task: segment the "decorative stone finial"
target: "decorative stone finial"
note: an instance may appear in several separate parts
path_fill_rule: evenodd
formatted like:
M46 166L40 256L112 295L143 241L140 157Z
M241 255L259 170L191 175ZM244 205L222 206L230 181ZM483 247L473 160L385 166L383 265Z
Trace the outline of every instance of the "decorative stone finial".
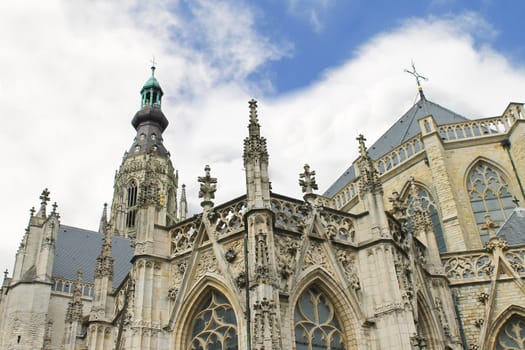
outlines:
M199 198L203 198L203 202L200 203L203 208L213 206L213 202L210 200L215 199L214 194L216 191L217 178L211 177L210 172L211 169L209 165L206 165L204 169L205 171L205 176L201 177L197 177L200 184Z
M33 217L36 211L35 207L33 206L30 210L30 217Z
M497 237L495 232L495 228L496 229L500 227L500 225L492 220L490 214L487 212L484 216L485 220L485 224L481 225L480 229L488 232L490 239L495 238Z
M9 272L7 268L3 273L4 275L4 281L8 276L8 274Z
M366 139L363 134L359 134L359 135L356 139L359 143L359 152L361 157L368 157L368 153L367 148L365 144Z
M315 171L310 171L310 167L307 163L304 166L304 172L299 174L300 178L299 183L302 189L302 192L307 194L311 194L313 190L318 190L318 186L316 182L315 175Z
M36 214L41 217L45 217L46 215L46 209L47 203L50 199L49 195L50 193L47 188L45 188L40 196L41 204L39 212Z
M256 136L256 137L260 136L260 126L258 122L257 107L257 100L253 99L249 101L250 116L249 127L249 135L252 136Z
M382 193L383 189L381 184L378 178L378 173L375 168L373 160L369 157L367 149L365 143L366 139L361 133L356 139L359 143L359 150L360 156L357 163L359 171L359 175L360 179L359 183L360 193L363 196L365 192L376 193Z

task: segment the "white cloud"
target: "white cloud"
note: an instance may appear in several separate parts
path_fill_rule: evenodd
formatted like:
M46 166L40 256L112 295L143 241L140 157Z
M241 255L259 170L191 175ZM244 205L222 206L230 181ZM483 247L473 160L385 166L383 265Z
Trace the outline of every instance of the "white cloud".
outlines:
M288 0L288 12L292 15L308 22L312 30L316 33L320 33L324 30L323 16L326 11L330 6L334 2L331 0Z
M147 63L153 53L159 61L158 78L166 94L162 106L171 123L163 136L182 181L188 185L188 195L194 211L198 206L196 177L203 174L204 165L209 163L219 182L216 202L220 203L244 192L242 145L248 119L247 100L253 97L260 99L259 112L263 135L268 137L271 178L275 192L301 197L297 176L306 161L317 171L320 188L325 189L349 165L356 155L356 134L361 131L372 142L412 104L417 91L411 77L402 71L414 60L420 73L430 78L424 86L428 98L467 116L489 116L501 113L508 102L524 100L525 69L512 65L488 44L479 45L475 40L483 29L483 19L470 14L470 25L461 17L408 20L392 32L379 34L357 50L346 62L325 72L318 81L303 89L275 97L265 97L265 89L246 81L246 77L268 62L289 54L289 47L277 45L254 30L254 15L249 7L232 1L216 2L202 0L190 3L166 2L146 4L136 1L115 4L103 1L81 2L53 1L0 5L0 40L3 44L3 53L0 57L0 98L1 112L0 147L3 151L3 199L0 205L4 227L4 243L0 250L0 267L12 268L14 253L22 236L30 207L39 205L38 197L43 187L50 186L52 200L58 202L63 224L96 229L103 202L111 200L113 175L135 135L129 122L139 105L138 91L148 76Z

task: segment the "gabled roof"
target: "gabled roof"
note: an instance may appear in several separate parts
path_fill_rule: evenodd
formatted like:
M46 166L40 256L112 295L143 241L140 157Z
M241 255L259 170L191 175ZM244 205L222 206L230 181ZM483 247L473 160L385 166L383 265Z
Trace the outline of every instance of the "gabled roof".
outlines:
M78 270L83 271L83 280L88 283L93 283L97 257L100 253L104 235L100 233L64 225L60 225L58 229L53 268L52 277L64 278L72 280L76 280ZM117 287L123 280L131 268L130 260L133 256L133 250L128 239L122 237L112 236L112 255L114 259L114 270L113 287Z
M525 244L525 208L515 208L511 215L498 231L497 236L507 241L509 245L516 245Z
M376 160L415 136L421 131L419 125L418 120L431 114L438 125L460 122L468 120L468 119L452 111L426 99L422 98L416 103L400 118L368 149L369 155L372 159ZM323 196L331 197L349 183L355 179L355 170L352 164L328 189Z

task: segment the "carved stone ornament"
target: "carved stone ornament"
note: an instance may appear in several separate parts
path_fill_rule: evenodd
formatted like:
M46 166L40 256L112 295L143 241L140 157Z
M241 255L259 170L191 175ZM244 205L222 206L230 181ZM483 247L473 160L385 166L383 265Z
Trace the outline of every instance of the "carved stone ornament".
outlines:
M237 254L233 248L234 247L230 247L226 250L225 254L225 258L228 263L231 263L236 259L237 255Z
M478 299L482 304L486 304L489 298L489 294L485 292L481 292L478 297Z
M179 289L175 287L170 287L168 291L168 298L173 301L174 300L176 299Z
M245 272L241 272L235 279L235 282L237 286L241 289L245 287L246 287L247 280Z

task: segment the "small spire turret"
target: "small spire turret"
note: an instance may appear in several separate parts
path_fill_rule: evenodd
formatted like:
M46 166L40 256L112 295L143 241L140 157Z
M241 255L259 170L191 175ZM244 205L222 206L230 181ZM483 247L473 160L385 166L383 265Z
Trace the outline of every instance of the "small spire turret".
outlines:
M107 203L104 203L103 209L98 232L101 233L105 233L107 228L108 223L107 218Z
M179 209L180 211L179 216L180 220L185 220L187 217L188 212L186 194L186 185L184 184L182 184L181 196L180 201Z
M361 133L357 138L359 145L359 150L360 156L357 161L360 175L360 189L361 195L366 192L376 193L381 192L382 194L382 185L379 180L377 171L375 168L373 161L369 156L367 148L365 144L366 139Z

